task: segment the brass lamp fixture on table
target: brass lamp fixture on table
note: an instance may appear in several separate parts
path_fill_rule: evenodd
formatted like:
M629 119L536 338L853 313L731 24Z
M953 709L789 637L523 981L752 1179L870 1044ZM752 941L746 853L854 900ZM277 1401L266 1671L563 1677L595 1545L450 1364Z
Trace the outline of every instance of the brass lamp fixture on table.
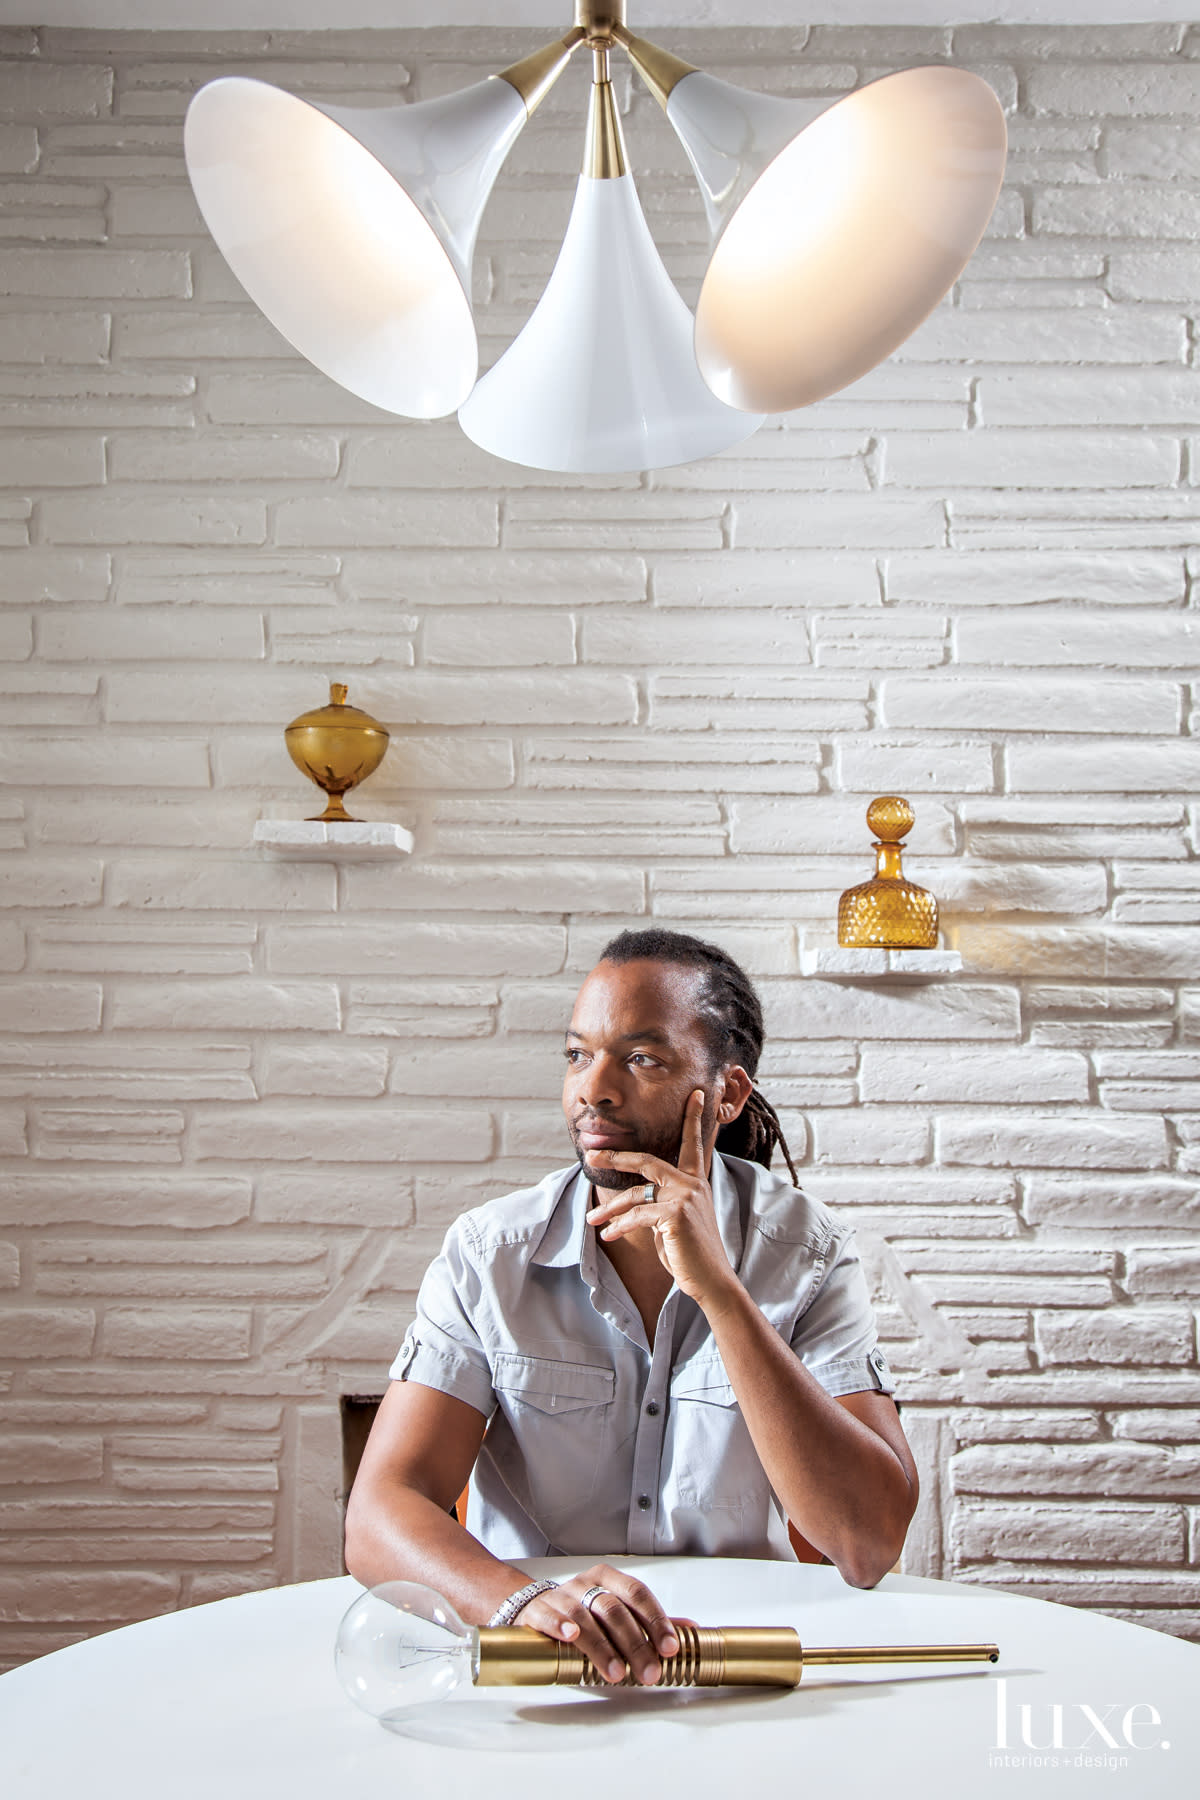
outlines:
M906 69L873 81L830 105L760 96L702 72L627 30L625 0L576 0L573 27L559 40L462 92L409 105L357 108L305 101L263 81L230 75L208 83L191 100L184 132L188 173L209 230L247 293L301 354L348 390L398 415L429 420L456 412L467 435L495 455L523 465L568 472L642 470L693 460L743 440L769 415L809 404L845 387L893 352L947 293L977 246L999 195L1007 144L1002 108L980 77L946 64ZM518 338L481 381L471 288L473 250L487 198L513 141L581 43L593 51L593 85L583 166L562 250L539 304ZM680 138L701 190L713 245L694 319L662 266L629 173L609 70L615 49L628 55Z
M400 1726L412 1712L468 1687L607 1687L579 1649L524 1627L468 1627L444 1597L421 1584L390 1580L366 1591L354 1601L340 1623L335 1644L335 1666L345 1691L356 1704L387 1726ZM706 1628L676 1620L674 1626L680 1647L676 1656L662 1659L658 1688L752 1687L786 1689L800 1685L806 1667L998 1662L996 1643L815 1647L803 1644L796 1630L788 1626ZM614 1687L638 1687L629 1674Z

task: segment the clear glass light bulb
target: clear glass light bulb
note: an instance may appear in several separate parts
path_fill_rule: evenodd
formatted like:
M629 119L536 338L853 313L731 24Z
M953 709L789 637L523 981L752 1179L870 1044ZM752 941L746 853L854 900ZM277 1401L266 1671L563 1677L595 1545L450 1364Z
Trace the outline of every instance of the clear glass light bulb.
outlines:
M474 1680L478 1655L478 1632L464 1623L445 1599L424 1585L391 1580L374 1587L355 1600L341 1621L335 1646L335 1667L345 1691L363 1710L384 1723L441 1698Z

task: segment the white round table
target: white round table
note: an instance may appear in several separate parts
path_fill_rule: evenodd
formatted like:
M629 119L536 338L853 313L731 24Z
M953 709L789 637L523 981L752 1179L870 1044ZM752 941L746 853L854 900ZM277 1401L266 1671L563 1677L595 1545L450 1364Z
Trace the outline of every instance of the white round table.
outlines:
M848 1791L853 1800L928 1800L930 1782L961 1781L967 1794L1187 1797L1200 1793L1200 1647L1100 1616L968 1585L889 1576L873 1592L854 1591L826 1567L717 1559L619 1559L623 1568L639 1568L670 1611L708 1625L792 1624L810 1645L997 1641L999 1664L812 1669L796 1691L724 1690L608 1694L566 1689L469 1690L427 1710L395 1735L358 1710L341 1691L331 1652L339 1618L360 1590L349 1577L257 1593L150 1620L53 1653L0 1679L0 1790L17 1800L346 1800L430 1800L469 1793L492 1799L618 1800L634 1783L638 1796L785 1796ZM573 1571L578 1563L529 1563L531 1573Z

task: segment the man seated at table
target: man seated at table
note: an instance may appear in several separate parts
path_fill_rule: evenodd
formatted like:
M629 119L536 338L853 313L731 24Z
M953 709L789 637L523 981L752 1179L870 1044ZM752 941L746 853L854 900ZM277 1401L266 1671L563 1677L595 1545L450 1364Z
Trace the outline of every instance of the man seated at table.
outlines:
M459 1217L422 1283L415 1319L392 1370L347 1508L346 1565L366 1586L397 1577L422 1582L446 1596L469 1623L519 1623L580 1647L606 1679L653 1682L679 1641L644 1581L598 1562L559 1584L531 1583L519 1563L546 1555L705 1555L792 1559L787 1520L855 1586L871 1586L896 1562L916 1501L917 1483L851 1234L799 1190L775 1112L753 1084L763 1040L761 1005L748 976L720 949L684 935L653 929L616 937L580 989L566 1037L563 1107L578 1163ZM469 1531L450 1512L470 1475ZM778 1142L793 1182L768 1172Z

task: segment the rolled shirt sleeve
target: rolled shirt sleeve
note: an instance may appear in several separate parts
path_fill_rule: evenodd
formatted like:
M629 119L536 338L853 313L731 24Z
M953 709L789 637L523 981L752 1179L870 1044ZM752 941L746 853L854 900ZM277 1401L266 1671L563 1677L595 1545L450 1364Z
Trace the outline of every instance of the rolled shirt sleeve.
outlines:
M812 1299L797 1319L790 1345L822 1387L832 1396L867 1390L893 1394L895 1385L885 1356L878 1344L877 1331L865 1276L851 1231L837 1230L832 1233L824 1275L817 1285Z
M468 1221L460 1219L449 1229L439 1255L428 1268L419 1289L415 1319L389 1372L391 1379L420 1383L464 1401L488 1418L495 1406L491 1369L476 1324L483 1301L483 1288L469 1238Z

